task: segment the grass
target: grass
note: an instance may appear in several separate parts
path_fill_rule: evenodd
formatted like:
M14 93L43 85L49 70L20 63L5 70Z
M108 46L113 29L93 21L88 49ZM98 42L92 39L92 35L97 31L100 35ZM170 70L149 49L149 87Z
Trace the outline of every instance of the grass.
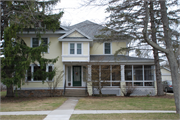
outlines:
M174 113L137 113L139 114L135 113L125 113L121 114L75 114L71 115L71 116L70 120L139 120L139 119L143 120L147 120L149 119L153 120L157 119L172 120L174 119L179 120L179 115Z
M75 108L75 109L84 110L175 110L175 104L173 96L170 96L170 98L162 97L100 97L89 97L80 99L78 103Z
M1 97L7 96L6 95L6 91L1 91L0 93Z
M45 115L2 115L0 116L1 120L42 120L47 116Z
M36 111L49 110L53 110L57 108L64 103L67 99L68 98L60 97L31 97L27 98L29 97L11 97L13 98L9 97L8 98L6 97L1 97L1 110L2 112L9 111Z

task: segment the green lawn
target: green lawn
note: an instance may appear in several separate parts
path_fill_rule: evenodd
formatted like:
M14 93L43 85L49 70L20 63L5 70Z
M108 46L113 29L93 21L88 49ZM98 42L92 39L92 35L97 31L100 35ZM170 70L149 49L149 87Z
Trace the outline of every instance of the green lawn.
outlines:
M75 114L71 115L71 116L70 120L141 120L139 119L144 120L153 120L157 119L172 120L179 120L179 115L174 113L137 113L139 114L135 113L124 113L122 114Z
M0 93L1 97L7 96L6 95L6 91L1 91Z
M7 111L36 111L49 110L53 110L57 108L63 104L67 99L68 98L62 97L15 97L9 98L5 97L1 97L1 110L2 112Z
M45 115L1 115L0 118L1 116L1 120L42 120L47 116Z
M77 109L82 110L175 110L175 104L173 96L169 97L171 98L161 97L88 97L80 99L78 103L75 108L77 111Z

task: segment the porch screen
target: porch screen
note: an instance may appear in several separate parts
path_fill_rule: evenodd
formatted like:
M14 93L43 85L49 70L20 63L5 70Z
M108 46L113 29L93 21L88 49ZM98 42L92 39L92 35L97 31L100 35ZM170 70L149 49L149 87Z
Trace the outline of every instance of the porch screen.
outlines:
M102 65L101 68L101 80L106 80L110 81L110 65Z
M92 70L91 68L92 76L92 80L99 80L99 66L97 65L92 65Z
M153 67L152 65L144 65L144 78L145 76L144 80L153 80L154 76L154 72Z

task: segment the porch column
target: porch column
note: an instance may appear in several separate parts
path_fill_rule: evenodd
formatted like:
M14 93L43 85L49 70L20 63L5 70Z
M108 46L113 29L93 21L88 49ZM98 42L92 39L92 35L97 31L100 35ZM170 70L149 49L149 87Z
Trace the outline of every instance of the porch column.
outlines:
M87 91L90 97L91 95L92 97L92 91L93 91L92 87L91 76L92 78L91 73L91 65L88 65L88 74L87 87Z
M125 65L121 65L121 87L120 85L121 89L121 96L124 96L122 92L122 90L125 90L126 83L125 82Z
M63 87L64 89L65 79L65 75L66 77L65 72L66 72L65 69L65 65L63 63Z

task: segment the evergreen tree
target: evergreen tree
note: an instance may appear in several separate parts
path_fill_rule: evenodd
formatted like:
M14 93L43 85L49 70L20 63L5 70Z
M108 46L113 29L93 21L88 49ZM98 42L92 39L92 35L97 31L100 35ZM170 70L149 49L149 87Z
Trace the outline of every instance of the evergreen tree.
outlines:
M40 46L35 48L28 47L24 41L20 36L21 35L23 31L33 28L35 29L36 35L40 40L41 38L41 33L44 32L44 33L48 30L54 31L59 28L60 24L59 18L62 17L63 12L59 12L58 14L51 14L52 6L58 4L56 3L60 0L54 0L50 1L43 2L33 1L1 1L1 12L2 10L1 17L1 40L5 41L4 47L4 51L3 52L5 56L6 57L2 59L2 81L7 87L7 94L6 96L10 97L14 96L13 90L13 86L16 86L21 87L21 84L23 80L25 80L26 71L31 63L35 63L33 64L39 63L41 67L37 72L40 73L39 75L43 76L44 81L47 77L51 77L52 78L55 74L55 69L51 72L47 73L43 70L48 63L54 63L57 61L58 57L53 59L47 59L43 58L43 52L47 49L49 45L45 46L44 47L43 42L42 42ZM38 74L36 72L33 76L33 77Z

